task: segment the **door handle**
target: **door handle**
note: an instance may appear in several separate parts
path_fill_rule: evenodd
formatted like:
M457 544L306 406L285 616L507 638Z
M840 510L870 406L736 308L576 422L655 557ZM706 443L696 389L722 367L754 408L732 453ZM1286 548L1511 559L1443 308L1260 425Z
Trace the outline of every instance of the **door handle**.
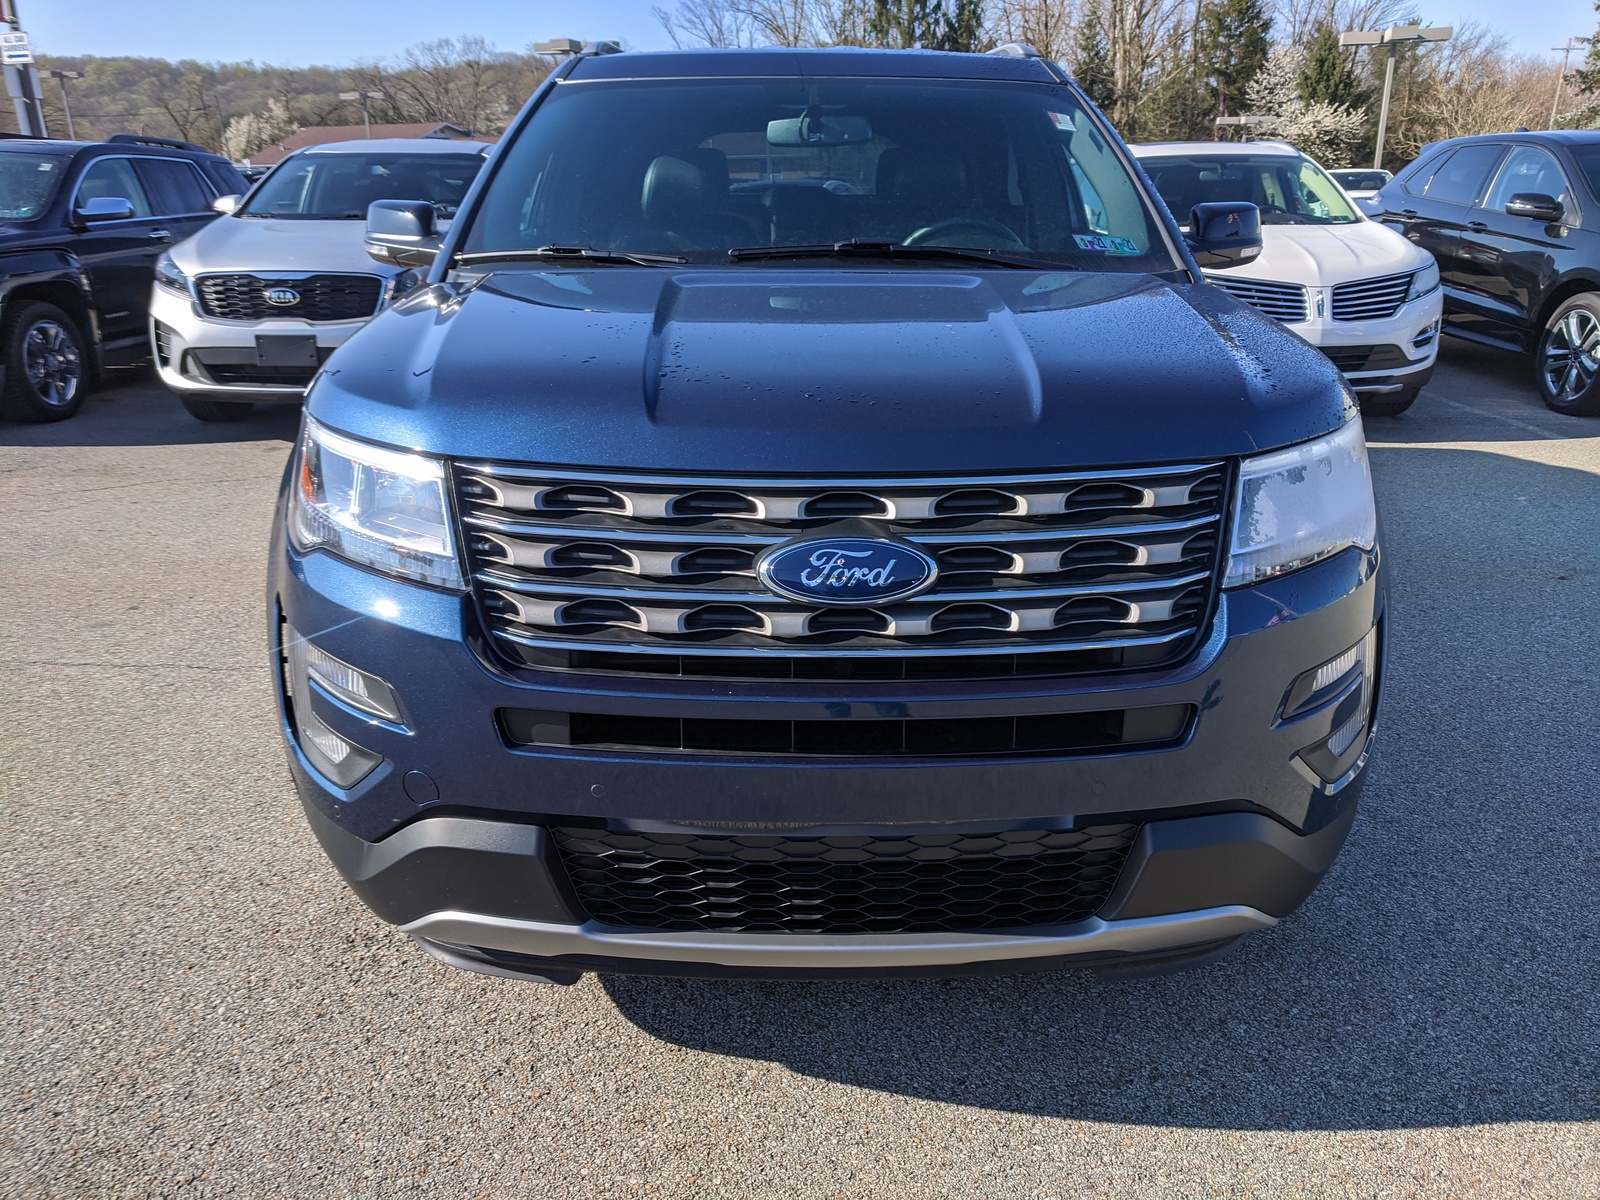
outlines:
M170 240L172 235L169 230L163 229L156 229L149 232L149 238L160 240Z
M1484 231L1489 228L1486 223L1479 221L1467 222L1467 228L1474 231Z
M1417 211L1413 209L1401 209L1401 215L1409 217L1413 217L1417 216Z

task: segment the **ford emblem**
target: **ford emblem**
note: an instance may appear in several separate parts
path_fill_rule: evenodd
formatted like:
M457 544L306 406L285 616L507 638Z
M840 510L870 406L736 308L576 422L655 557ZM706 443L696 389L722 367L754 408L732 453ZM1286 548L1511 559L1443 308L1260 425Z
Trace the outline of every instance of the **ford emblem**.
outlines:
M758 564L757 575L764 585L778 595L806 603L831 606L866 606L902 600L922 592L932 585L938 572L935 561L916 547L901 541L845 537L784 544L767 553Z
M302 297L297 291L289 287L275 287L266 291L265 298L271 304L282 307L292 306L300 303Z

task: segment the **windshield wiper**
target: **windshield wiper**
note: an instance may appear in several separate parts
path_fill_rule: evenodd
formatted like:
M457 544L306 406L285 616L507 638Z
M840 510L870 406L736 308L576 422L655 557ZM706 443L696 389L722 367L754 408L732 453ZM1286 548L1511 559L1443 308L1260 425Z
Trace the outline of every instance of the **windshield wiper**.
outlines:
M549 245L530 249L512 249L457 254L456 261L462 265L506 261L565 261L639 265L645 266L686 264L689 260L683 256L603 250L581 246Z
M757 246L736 248L728 252L729 259L735 262L814 257L862 258L881 257L973 261L1000 267L1037 270L1078 270L1069 264L1043 263L1008 256L1000 252L971 247L923 246L907 246L896 242L853 239L837 243L793 246Z

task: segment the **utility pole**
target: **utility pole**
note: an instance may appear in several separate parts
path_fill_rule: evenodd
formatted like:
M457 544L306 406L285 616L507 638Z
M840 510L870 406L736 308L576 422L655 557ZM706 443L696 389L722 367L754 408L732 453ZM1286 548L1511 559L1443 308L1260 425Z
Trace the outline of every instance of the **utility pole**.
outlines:
M1381 169L1393 80L1396 46L1401 43L1438 42L1449 40L1453 33L1453 27L1422 27L1414 26L1393 26L1383 31L1347 31L1340 34L1340 47L1383 46L1388 51L1373 168Z
M26 136L43 137L47 136L43 114L38 73L33 64L34 60L28 36L22 31L14 0L0 0L0 22L7 28L0 32L0 61L3 65L8 94L13 98L19 132Z
M68 135L68 140L76 140L74 121L71 113L69 95L66 80L71 79L82 79L83 71L51 70L42 71L43 76L56 79L59 83Z
M1569 67L1571 53L1576 46L1589 44L1594 40L1589 37L1570 37L1564 47L1551 48L1563 52L1562 66L1557 78L1549 125L1551 129L1554 129L1559 107L1564 79Z
M352 91L339 93L339 99L344 100L361 100L366 134L368 141L372 139L369 101L375 99L384 99L384 93L380 91Z

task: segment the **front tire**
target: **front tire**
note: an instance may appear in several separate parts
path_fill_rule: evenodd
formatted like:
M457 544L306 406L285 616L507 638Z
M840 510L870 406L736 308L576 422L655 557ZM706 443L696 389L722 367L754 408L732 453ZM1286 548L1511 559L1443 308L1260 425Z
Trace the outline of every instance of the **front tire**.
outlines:
M51 303L23 301L8 313L0 330L0 352L4 356L6 375L4 391L0 398L0 411L12 419L36 423L54 422L70 418L81 409L88 387L87 358L83 337L76 322L64 311Z
M182 405L190 415L203 422L214 423L235 422L248 416L254 408L254 402L221 401L204 397L185 395L180 397Z
M1535 381L1545 404L1554 411L1569 415L1600 416L1600 293L1583 293L1568 300L1552 316L1541 334L1536 356Z
M1397 394L1360 399L1360 409L1363 418L1389 418L1396 417L1410 408L1414 403L1422 389L1420 385L1408 388Z

